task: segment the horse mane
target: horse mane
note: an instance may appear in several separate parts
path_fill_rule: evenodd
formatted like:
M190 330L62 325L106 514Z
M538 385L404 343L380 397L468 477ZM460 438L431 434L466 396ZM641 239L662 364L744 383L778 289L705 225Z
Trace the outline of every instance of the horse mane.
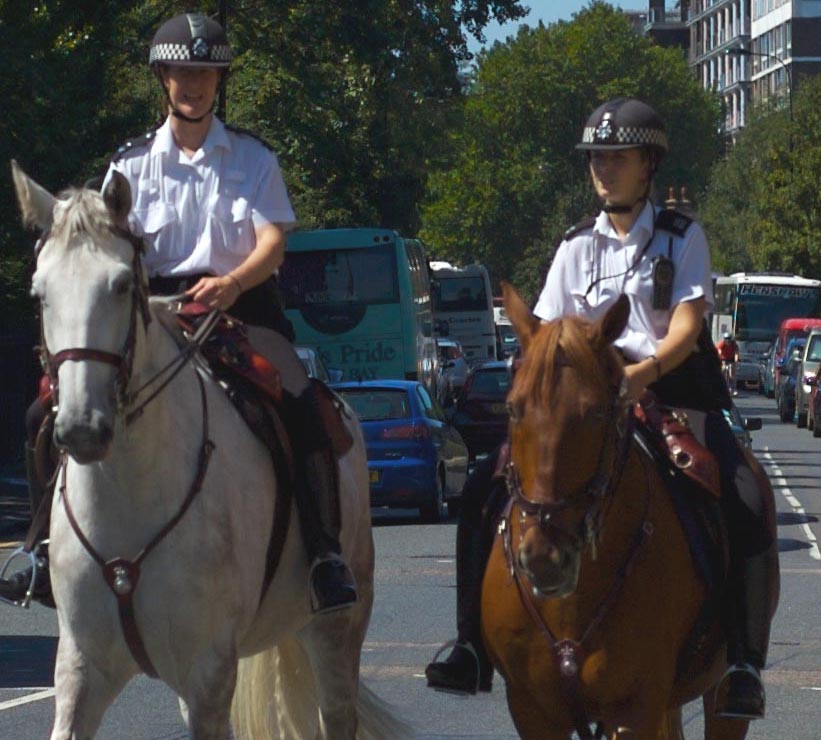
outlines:
M560 395L557 391L557 374L561 367L572 367L578 373L582 385L603 393L607 393L614 352L608 347L603 354L592 342L592 325L587 321L578 317L568 316L541 325L532 337L523 363L517 374L519 392L537 405L550 407L558 401Z
M67 246L72 236L85 233L100 237L109 235L112 224L111 215L100 194L96 191L84 188L69 188L59 194L57 205L54 210L54 220L50 232L50 237L59 241ZM91 244L100 244L107 243L107 239L91 239Z

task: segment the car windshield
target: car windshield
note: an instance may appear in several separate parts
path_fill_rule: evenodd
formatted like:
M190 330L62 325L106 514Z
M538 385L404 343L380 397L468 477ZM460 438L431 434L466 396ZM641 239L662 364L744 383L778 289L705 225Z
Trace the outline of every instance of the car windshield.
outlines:
M470 388L469 395L476 395L498 397L503 398L507 393L510 387L510 377L505 367L498 370L478 370L474 375Z
M399 389L379 389L375 390L367 389L336 389L353 409L361 421L375 421L410 418L410 408L409 401L406 391Z

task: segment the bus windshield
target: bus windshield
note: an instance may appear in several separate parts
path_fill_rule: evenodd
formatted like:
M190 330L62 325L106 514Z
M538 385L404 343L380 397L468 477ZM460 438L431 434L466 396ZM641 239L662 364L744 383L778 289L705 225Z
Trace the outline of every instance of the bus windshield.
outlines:
M488 308L488 298L483 277L478 275L471 277L439 277L435 279L432 294L433 312L439 312L481 311Z
M740 341L761 340L770 340L775 336L782 321L787 318L805 316L817 316L819 312L819 289L811 287L781 286L758 284L739 285L736 312L736 339Z
M367 249L346 249L318 250L307 252L289 251L280 272L279 281L286 308L297 309L332 304L360 304L373 305L395 303L399 302L399 292L395 251L393 245L386 244Z

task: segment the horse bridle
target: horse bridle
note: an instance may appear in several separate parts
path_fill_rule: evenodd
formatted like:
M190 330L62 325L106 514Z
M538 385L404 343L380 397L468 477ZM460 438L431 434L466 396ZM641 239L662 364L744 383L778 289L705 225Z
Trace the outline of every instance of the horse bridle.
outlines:
M555 502L536 501L527 497L523 489L520 477L512 459L506 464L505 481L509 495L517 504L523 520L535 518L539 527L544 533L557 532L570 542L574 550L581 551L587 545L593 548L593 558L602 523L604 507L617 487L626 462L632 435L632 406L626 399L622 386L610 385L610 399L606 405L602 423L604 439L600 449L595 471L583 486L580 494ZM577 532L567 530L555 521L555 515L564 511L578 509L584 507L584 516ZM563 357L558 357L556 366L570 367L569 362ZM515 423L514 414L508 404L511 423ZM607 433L612 429L614 434Z
M128 230L112 224L109 228L112 234L129 242L133 248L132 264L133 290L128 332L124 344L123 351L119 354L94 348L84 347L71 347L52 354L48 349L43 328L42 305L40 311L41 341L39 351L42 366L49 380L54 408L59 405L59 391L58 372L61 365L66 361L89 361L98 362L114 366L117 370L116 394L119 406L124 407L127 403L127 388L132 374L136 341L137 323L138 315L142 320L144 328L147 328L151 320L148 304L148 297L142 263L142 259L145 249L144 241ZM35 258L37 258L48 240L48 231L39 240L35 250Z

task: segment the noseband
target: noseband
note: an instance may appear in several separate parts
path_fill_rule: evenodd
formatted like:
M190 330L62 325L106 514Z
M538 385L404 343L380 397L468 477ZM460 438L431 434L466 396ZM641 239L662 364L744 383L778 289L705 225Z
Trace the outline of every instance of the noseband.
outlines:
M130 232L117 226L110 226L110 230L113 235L129 242L133 246L132 269L133 282L129 326L122 353L118 354L94 348L82 347L67 348L53 354L48 349L43 328L42 305L40 311L41 342L39 352L42 366L48 378L55 408L59 402L58 370L65 361L93 361L111 365L117 369L116 392L118 403L123 408L126 404L126 389L130 380L133 366L138 313L146 329L151 320L142 264L142 257L145 249L143 240ZM37 258L48 239L48 232L40 239L34 251Z

